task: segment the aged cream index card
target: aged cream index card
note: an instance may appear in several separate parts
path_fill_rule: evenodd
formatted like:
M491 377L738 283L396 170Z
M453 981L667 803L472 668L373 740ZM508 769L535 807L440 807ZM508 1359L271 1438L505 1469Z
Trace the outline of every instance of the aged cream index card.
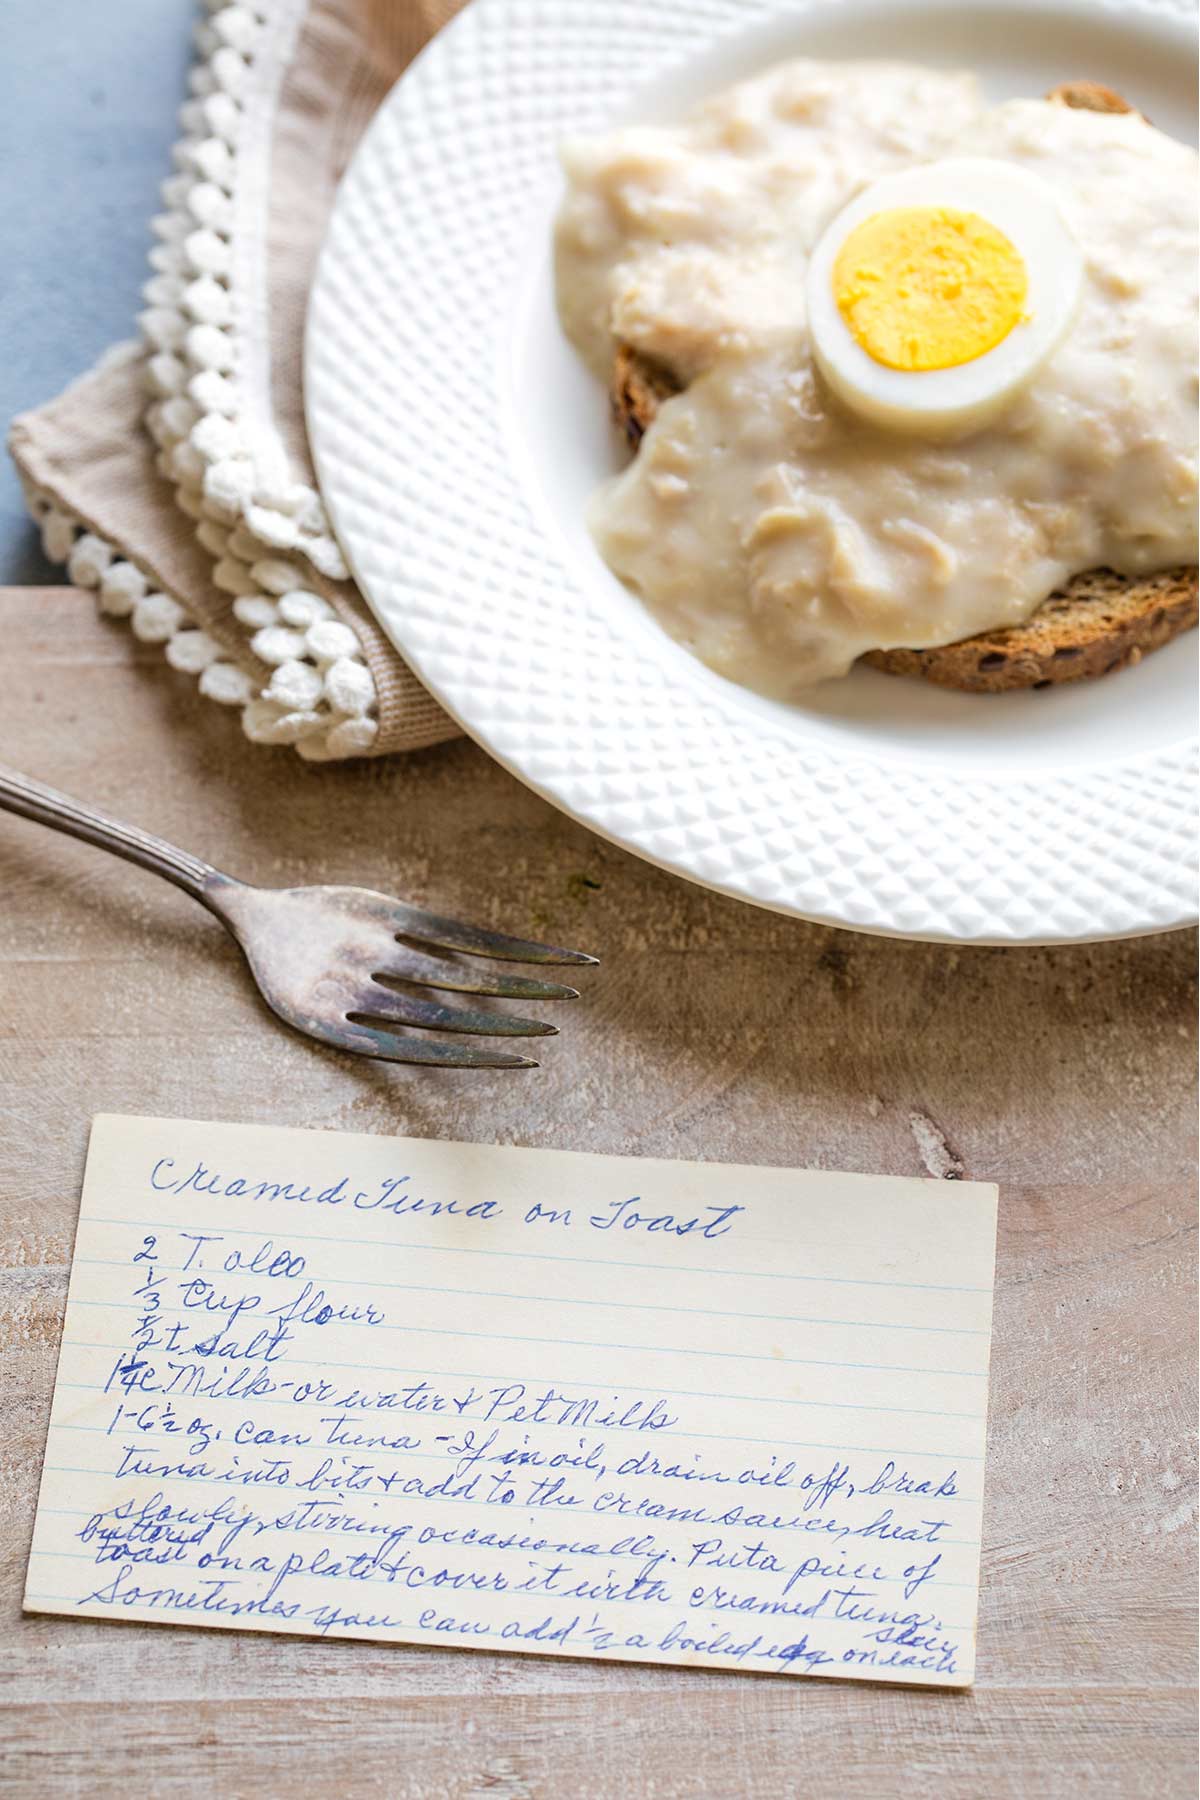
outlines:
M996 1212L991 1186L112 1116L93 1124L25 1605L41 1612L829 1676L966 1686L973 1679Z

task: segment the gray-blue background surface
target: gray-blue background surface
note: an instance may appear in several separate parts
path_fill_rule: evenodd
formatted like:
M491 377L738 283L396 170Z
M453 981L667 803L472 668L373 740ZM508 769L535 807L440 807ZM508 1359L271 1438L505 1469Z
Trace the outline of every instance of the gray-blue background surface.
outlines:
M148 221L158 207L158 184L167 173L191 50L195 0L0 0L0 421L5 429L13 414L50 398L112 343L134 335L149 244ZM0 461L0 583L52 582L63 578L42 557L7 454Z

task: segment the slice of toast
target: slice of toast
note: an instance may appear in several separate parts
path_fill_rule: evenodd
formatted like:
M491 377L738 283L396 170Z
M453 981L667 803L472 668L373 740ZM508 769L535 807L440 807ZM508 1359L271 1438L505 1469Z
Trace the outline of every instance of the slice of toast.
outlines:
M920 677L941 686L980 693L1038 688L1091 678L1132 665L1197 624L1200 590L1196 566L1178 566L1146 576L1127 577L1104 567L1082 573L1051 594L1022 625L989 631L943 646L927 648L871 651L861 660L890 674ZM681 390L669 371L624 345L616 346L610 390L614 418L635 451L664 401ZM1046 97L1056 104L1103 112L1134 111L1121 97L1102 85L1082 80L1060 84Z
M941 686L980 694L1041 687L1091 678L1133 665L1198 622L1197 569L1182 567L1130 578L1104 567L1082 573L1051 594L1022 625L985 632L938 648L871 651L861 660L890 674L918 676Z

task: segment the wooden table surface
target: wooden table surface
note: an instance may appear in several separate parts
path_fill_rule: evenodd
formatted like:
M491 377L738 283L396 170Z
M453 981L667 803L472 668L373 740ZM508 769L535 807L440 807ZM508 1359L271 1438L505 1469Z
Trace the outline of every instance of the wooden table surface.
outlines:
M5 1792L12 1795L382 1795L407 1800L599 1796L849 1800L1182 1796L1194 1792L1194 938L1188 934L1054 950L954 950L810 928L688 886L587 835L464 742L390 762L319 768L244 743L236 724L77 592L0 590L4 693L0 757L258 881L359 880L449 912L590 948L604 958L535 1073L421 1073L340 1058L282 1031L263 1010L220 928L169 885L25 822L0 817L0 1173L4 1450L0 1488ZM977 1686L961 1693L21 1616L20 1603L90 1116L104 1109L710 1159L992 1179L1002 1186Z

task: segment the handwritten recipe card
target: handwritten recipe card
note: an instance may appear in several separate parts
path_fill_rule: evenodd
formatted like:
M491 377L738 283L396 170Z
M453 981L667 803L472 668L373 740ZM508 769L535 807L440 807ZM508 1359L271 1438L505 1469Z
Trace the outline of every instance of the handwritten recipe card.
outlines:
M973 1678L997 1191L975 1184L675 1162L270 1128L106 1116L94 1120L25 1601L29 1611L962 1687Z

